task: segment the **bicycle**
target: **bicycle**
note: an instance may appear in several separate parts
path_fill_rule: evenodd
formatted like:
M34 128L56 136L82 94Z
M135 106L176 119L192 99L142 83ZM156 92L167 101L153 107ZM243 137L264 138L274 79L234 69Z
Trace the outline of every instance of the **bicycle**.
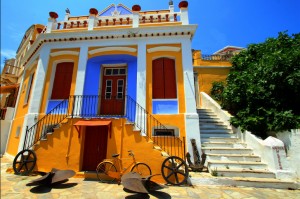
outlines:
M130 157L132 157L132 161L130 165L126 168L123 167L121 163L122 160L119 157L120 154L113 154L112 157L114 159L106 159L98 164L97 169L96 167L97 177L100 182L104 182L109 183L107 182L112 182L116 179L118 179L118 184L120 184L121 178L124 173L130 168L131 168L130 172L135 172L139 173L142 177L146 177L152 175L152 171L148 165L142 162L137 162L135 158L134 154L130 149L128 152Z

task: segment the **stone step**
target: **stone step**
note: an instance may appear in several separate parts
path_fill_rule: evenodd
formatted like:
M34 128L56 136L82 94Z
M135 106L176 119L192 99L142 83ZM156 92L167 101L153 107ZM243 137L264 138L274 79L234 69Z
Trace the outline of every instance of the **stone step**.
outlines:
M219 169L223 170L228 169L228 170L235 169L241 169L258 170L267 170L267 165L263 163L259 162L233 161L229 161L209 160L207 165L212 169L217 168L219 171Z
M229 148L246 148L247 144L239 142L204 142L201 144L205 147L207 147L226 148L224 147Z
M213 133L211 134L217 133L215 134L222 133L230 133L233 131L229 129L201 129L200 127L200 132L204 134L208 134Z
M197 108L197 113L212 113L214 112L210 109L202 108L198 109Z
M214 175L214 172L217 176L226 177L241 177L245 178L249 177L260 178L274 178L275 180L276 176L275 173L265 170L259 170L241 169L215 169L210 170L209 168L209 172L213 175Z
M200 129L231 129L229 128L225 125L221 124L207 123L200 123Z
M223 124L223 122L221 120L212 118L199 118L199 122L202 123L218 123Z
M208 119L219 120L219 119L216 115L212 115L198 114L198 118L201 119Z
M201 143L210 142L230 142L234 143L239 141L239 139L235 137L209 137L211 136L207 137L202 137L201 135Z
M234 148L223 148L207 147L202 147L202 150L204 150L205 154L209 155L210 154L240 154L253 155L253 153L252 149L246 148L242 148L238 149Z
M254 155L235 154L211 154L207 155L207 161L214 160L231 161L245 161L260 162L261 160L262 159L258 156Z
M200 133L201 140L203 138L236 138L237 135L232 133L220 133L216 134L218 133L206 134Z

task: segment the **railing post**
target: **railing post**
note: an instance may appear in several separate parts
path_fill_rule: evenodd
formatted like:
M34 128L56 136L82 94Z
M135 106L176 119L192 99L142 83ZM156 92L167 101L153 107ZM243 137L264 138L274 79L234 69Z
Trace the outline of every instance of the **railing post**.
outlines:
M75 103L76 99L75 96L72 96L73 98L72 112L71 115L72 119L74 117L74 113Z
M189 25L188 9L188 2L186 1L181 1L179 4L179 6L181 14L181 19L182 25Z
M58 14L54 12L49 12L50 18L48 20L47 28L46 33L51 33L51 31L56 29L56 19L58 18Z
M184 136L183 139L183 153L184 151L183 156L184 161L186 159L185 155L186 157L186 141Z
M25 150L26 142L27 142L28 130L28 126L26 126L26 130L25 133L26 131L25 136L23 147L23 150Z
M138 5L134 5L132 8L132 12L133 16L132 20L133 22L132 27L135 28L139 27L139 13L141 9L142 8Z

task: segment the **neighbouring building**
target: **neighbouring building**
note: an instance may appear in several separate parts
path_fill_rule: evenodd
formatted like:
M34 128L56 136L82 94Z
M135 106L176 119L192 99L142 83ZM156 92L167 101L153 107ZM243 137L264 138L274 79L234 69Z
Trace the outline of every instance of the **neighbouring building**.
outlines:
M204 92L210 94L213 82L225 81L229 73L231 66L230 58L238 53L245 48L233 46L227 46L217 51L211 55L202 54L201 50L193 50L193 57L194 77L195 93L197 108L201 108L201 101L200 92Z

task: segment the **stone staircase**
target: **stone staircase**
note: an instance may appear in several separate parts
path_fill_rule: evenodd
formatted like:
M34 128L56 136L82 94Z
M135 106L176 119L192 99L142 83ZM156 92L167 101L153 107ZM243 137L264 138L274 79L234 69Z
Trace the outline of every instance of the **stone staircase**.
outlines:
M271 187L275 187L270 185L274 182L278 186L278 179L276 179L276 174L268 170L268 165L262 162L260 157L254 154L252 149L242 142L232 130L214 114L212 110L208 109L198 109L197 111L199 118L201 141L202 150L207 156L205 165L212 176L225 177L230 178L231 181L235 181L235 185L245 186L244 184L257 187L269 187L265 185L267 184ZM288 188L294 186L293 182L285 182L279 181L285 184L281 187ZM236 183L237 179L240 183Z

